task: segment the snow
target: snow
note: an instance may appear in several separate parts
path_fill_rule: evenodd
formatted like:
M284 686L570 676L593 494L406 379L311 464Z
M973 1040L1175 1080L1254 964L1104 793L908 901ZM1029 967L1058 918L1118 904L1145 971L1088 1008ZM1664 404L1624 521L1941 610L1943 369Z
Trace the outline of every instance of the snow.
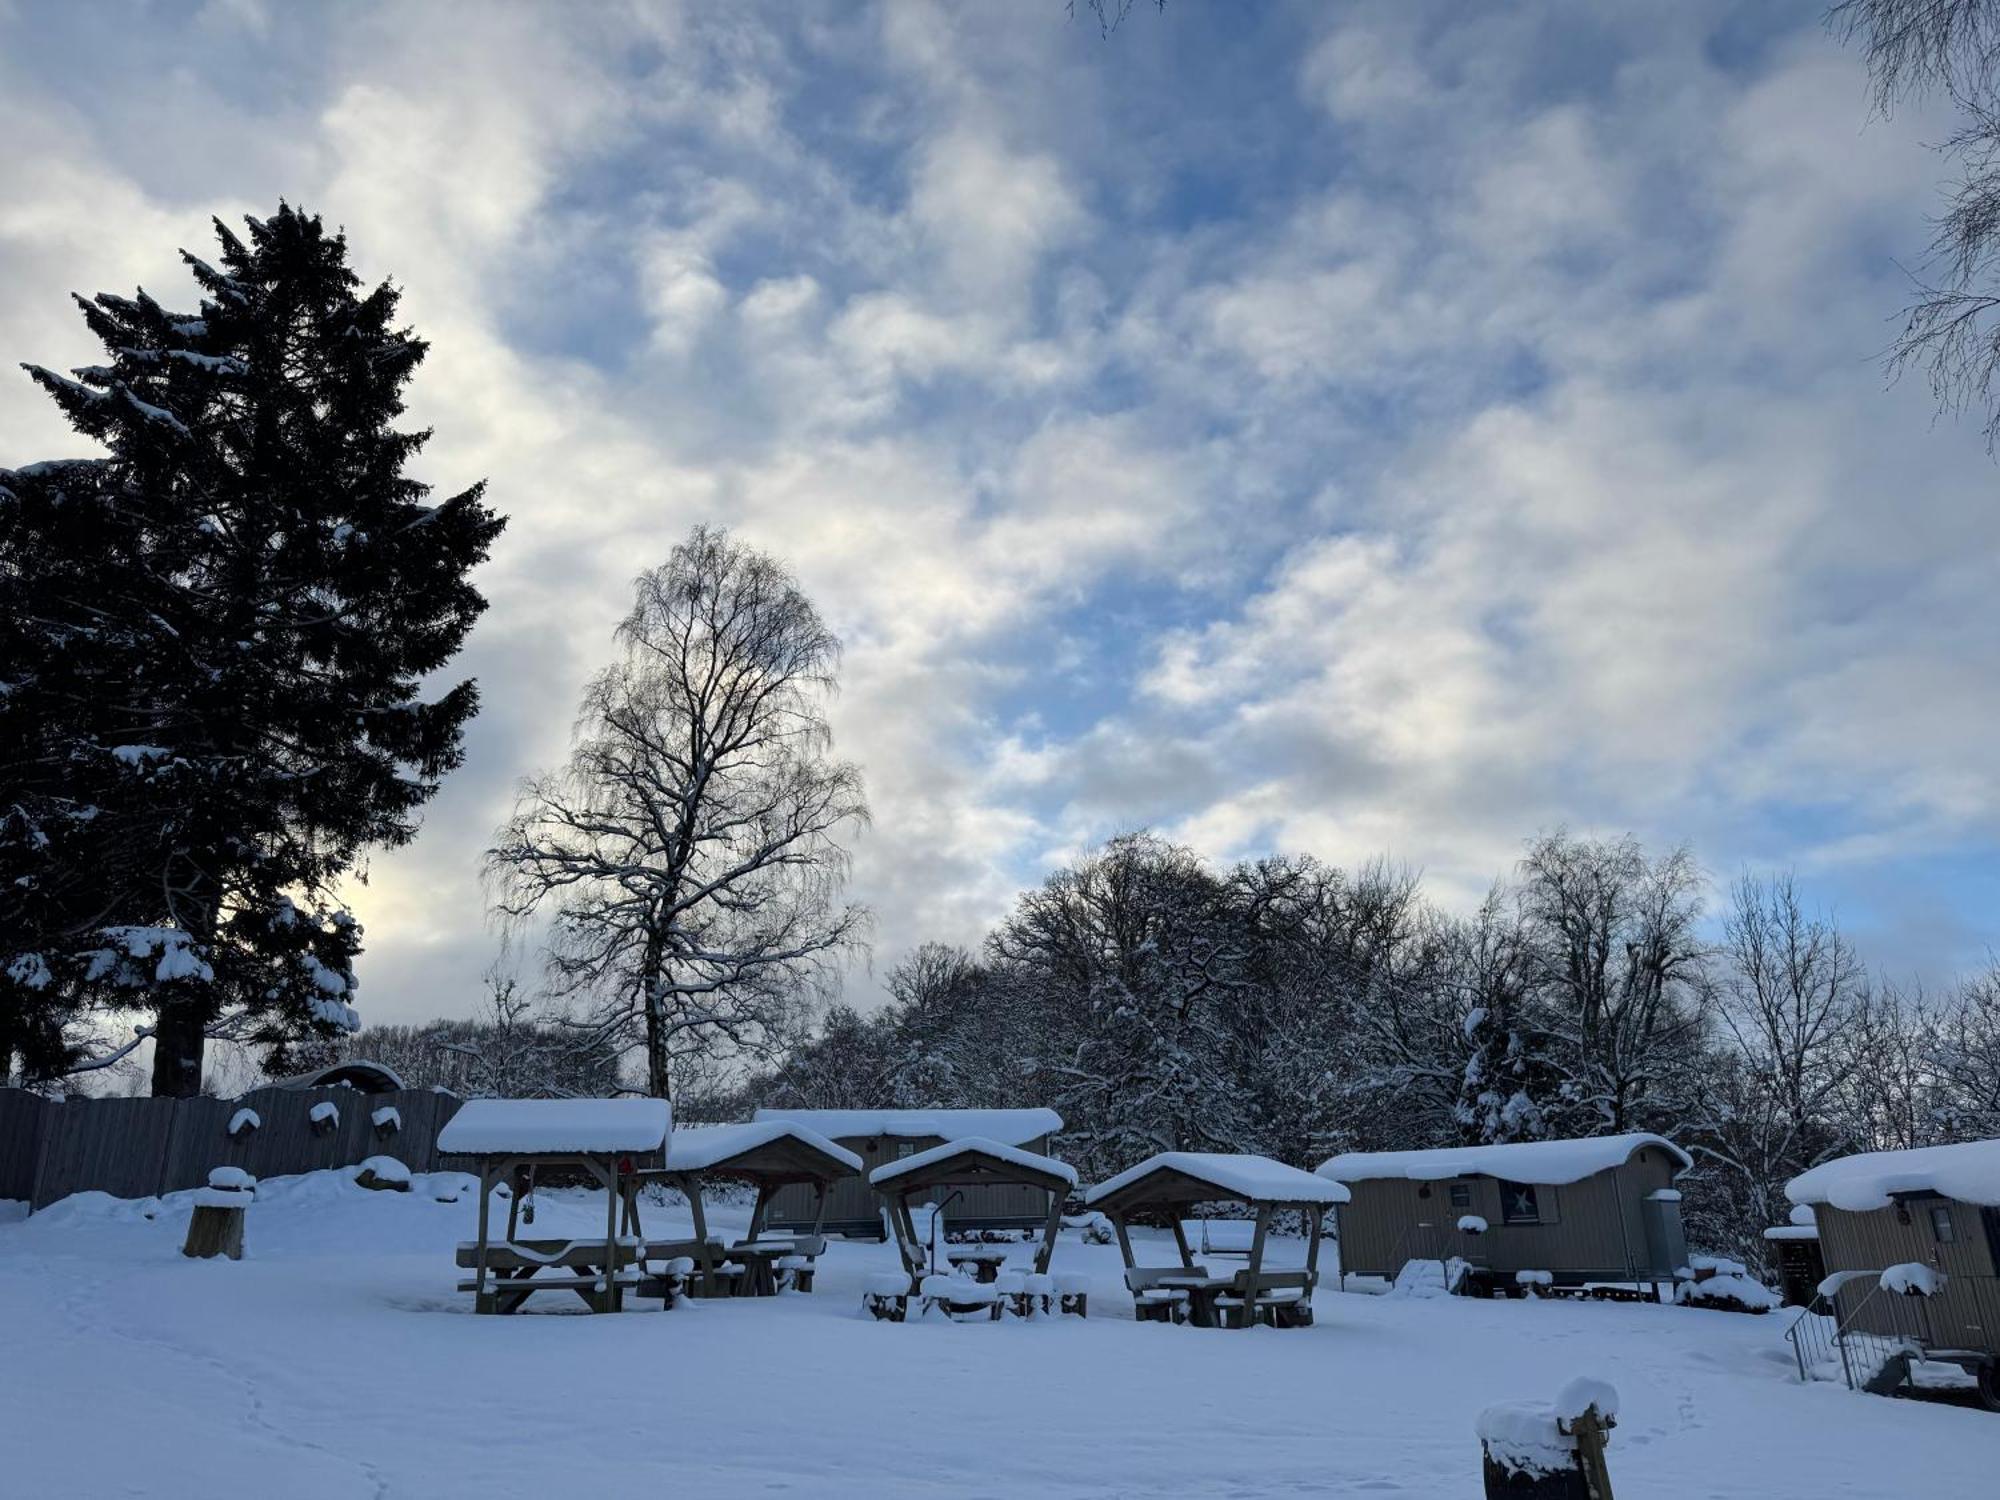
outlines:
M1541 1476L1572 1467L1576 1450L1575 1439L1561 1431L1553 1408L1544 1402L1514 1401L1494 1404L1481 1411L1474 1428L1486 1451L1506 1472Z
M1515 1284L1525 1287L1551 1287L1553 1283L1553 1274L1546 1270L1523 1269L1515 1273Z
M245 1130L255 1130L261 1127L261 1118L254 1109L244 1107L236 1110L229 1120L227 1132L230 1136L234 1136Z
M399 1110L392 1106L384 1106L371 1111L371 1125L378 1130L400 1130L402 1124Z
M1813 1240L1819 1239L1819 1231L1815 1225L1786 1225L1767 1228L1761 1234L1766 1241Z
M1553 1140L1431 1150L1347 1153L1329 1158L1316 1169L1319 1175L1339 1182L1397 1179L1426 1182L1471 1176L1485 1176L1534 1185L1569 1185L1628 1161L1640 1148L1655 1147L1667 1152L1684 1171L1693 1165L1684 1151L1659 1135L1639 1133L1571 1140Z
M1685 1307L1711 1307L1730 1308L1751 1312L1768 1312L1782 1306L1782 1299L1759 1281L1741 1272L1731 1272L1711 1276L1701 1281L1688 1280L1676 1283L1674 1298L1676 1304Z
M1553 1404L1553 1409L1558 1419L1566 1423L1572 1422L1594 1406L1602 1418L1615 1419L1619 1409L1619 1398L1615 1387L1603 1380L1585 1376L1572 1379L1558 1392Z
M1055 1111L1041 1108L1002 1109L835 1110L770 1108L755 1110L753 1122L786 1121L799 1124L834 1140L883 1137L910 1139L936 1137L948 1140L975 1135L1016 1147L1061 1130L1063 1121Z
M207 1187L194 1190L188 1195L193 1206L217 1208L247 1208L253 1199L250 1193L238 1190Z
M1880 1284L1885 1291L1898 1294L1929 1297L1937 1295L1942 1289L1945 1279L1944 1274L1930 1265L1919 1263L1902 1263L1888 1268L1881 1273Z
M654 1099L614 1099L514 1100L476 1099L467 1101L440 1132L436 1147L441 1154L524 1154L580 1152L654 1152L663 1149L671 1128L671 1111L666 1101Z
M1011 1165L1059 1177L1074 1187L1077 1181L1076 1171L1067 1164L1053 1158L1033 1153L987 1138L972 1136L957 1139L884 1165L870 1173L869 1182L876 1187L886 1186L902 1176L916 1172L969 1150L977 1150Z
M323 1101L312 1106L309 1112L309 1120L314 1123L328 1123L337 1124L339 1119L339 1107L330 1101Z
M1787 1186L1787 1196L1797 1205L1825 1205L1858 1212L1888 1207L1897 1194L1932 1192L1966 1203L2000 1207L2000 1139L1898 1151L1864 1153L1824 1163L1794 1178Z
M1397 1274L1389 1291L1390 1296L1401 1299L1430 1299L1446 1297L1452 1294L1471 1268L1469 1262L1456 1256L1443 1259L1433 1258L1414 1258L1407 1261Z
M1788 1216L1789 1222L1792 1226L1816 1227L1817 1219L1814 1207L1806 1204L1797 1204L1792 1207Z
M356 1169L356 1175L371 1173L377 1182L409 1185L413 1177L409 1167L398 1159L384 1155L374 1155L363 1160Z
M227 1190L254 1189L257 1179L242 1168L231 1166L219 1166L208 1172L207 1185L211 1188Z
M241 1263L182 1258L191 1194L134 1202L87 1194L0 1228L0 1402L8 1433L1 1491L25 1495L283 1495L290 1500L438 1494L517 1500L567 1494L796 1495L894 1500L1011 1495L1047 1500L1377 1495L1472 1500L1481 1493L1476 1419L1512 1395L1549 1396L1583 1372L1616 1386L1621 1410L1610 1456L1619 1500L1794 1500L1911 1495L1914 1453L1928 1494L1975 1495L1991 1491L1996 1418L1981 1411L1798 1383L1780 1319L1707 1316L1650 1304L1391 1299L1317 1291L1312 1328L1221 1332L1134 1324L1118 1251L1062 1235L1053 1268L1102 1288L1087 1318L878 1324L859 1305L871 1275L906 1289L893 1245L835 1241L817 1263L815 1292L752 1301L692 1299L670 1313L648 1298L620 1317L587 1317L575 1299L540 1298L519 1318L474 1318L451 1256L474 1231L478 1195L463 1174L420 1174L414 1193L366 1193L339 1171L260 1182ZM543 1189L536 1235L602 1235L603 1196ZM647 1237L692 1237L689 1221L647 1204ZM366 1350L364 1377L331 1378L328 1350ZM749 1203L714 1207L718 1232L741 1233ZM1148 1261L1172 1255L1166 1231L1136 1230ZM648 1443L666 1408L686 1442ZM884 1392L904 1393L910 1414L884 1416ZM465 1186L456 1205L431 1196L446 1181Z
M1486 1233L1489 1227L1487 1220L1480 1216L1467 1214L1460 1217L1457 1222L1457 1227L1460 1232L1475 1234Z
M676 1125L671 1132L666 1162L670 1170L699 1171L779 1139L795 1139L835 1158L858 1175L864 1164L862 1159L809 1127L782 1120L764 1120L741 1124L705 1125Z
M1161 1152L1090 1188L1084 1195L1085 1204L1094 1204L1143 1177L1158 1171L1174 1171L1215 1187L1219 1197L1256 1201L1337 1204L1351 1201L1347 1188L1263 1156L1215 1153Z

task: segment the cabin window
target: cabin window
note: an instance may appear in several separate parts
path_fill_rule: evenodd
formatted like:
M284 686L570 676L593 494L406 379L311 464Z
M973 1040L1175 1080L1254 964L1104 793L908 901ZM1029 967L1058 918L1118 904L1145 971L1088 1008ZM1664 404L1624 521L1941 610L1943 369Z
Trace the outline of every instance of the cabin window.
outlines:
M1943 1244L1953 1243L1955 1239L1955 1228L1952 1217L1950 1206L1946 1204L1932 1205L1929 1211L1931 1224L1936 1242Z
M1509 1225L1533 1225L1542 1222L1538 1189L1536 1185L1502 1181L1499 1185L1502 1208L1502 1223Z
M1453 1208L1468 1209L1472 1206L1471 1188L1469 1184L1454 1184L1449 1188L1450 1203Z
M896 1150L897 1159L907 1158L914 1153L914 1146L912 1142L905 1141L898 1144Z

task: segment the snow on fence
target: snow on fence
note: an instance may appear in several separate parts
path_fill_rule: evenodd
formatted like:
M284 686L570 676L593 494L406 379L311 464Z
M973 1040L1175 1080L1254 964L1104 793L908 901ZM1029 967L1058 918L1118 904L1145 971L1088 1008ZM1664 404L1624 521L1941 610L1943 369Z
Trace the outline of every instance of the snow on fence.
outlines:
M216 1165L239 1167L260 1179L358 1164L382 1149L373 1122L373 1112L393 1108L400 1122L395 1155L415 1172L439 1170L436 1136L463 1101L450 1094L409 1090L363 1096L348 1088L260 1088L238 1099L78 1099L57 1103L17 1090L0 1088L0 1198L26 1198L35 1209L87 1189L135 1199L201 1186ZM320 1104L345 1105L333 1127L315 1130L311 1113ZM229 1134L229 1121L244 1108L256 1111L260 1128Z

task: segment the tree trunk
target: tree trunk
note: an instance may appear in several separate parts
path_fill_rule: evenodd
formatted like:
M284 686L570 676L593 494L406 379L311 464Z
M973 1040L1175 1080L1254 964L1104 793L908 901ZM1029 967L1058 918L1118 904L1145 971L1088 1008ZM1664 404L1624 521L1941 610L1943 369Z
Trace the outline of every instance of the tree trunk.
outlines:
M201 1089L205 1042L205 1006L198 1000L165 1003L158 1012L153 1040L152 1094L156 1097L196 1097Z
M670 1095L666 1022L660 997L660 985L649 979L646 985L645 1019L646 1026L647 1092L653 1097L667 1100Z

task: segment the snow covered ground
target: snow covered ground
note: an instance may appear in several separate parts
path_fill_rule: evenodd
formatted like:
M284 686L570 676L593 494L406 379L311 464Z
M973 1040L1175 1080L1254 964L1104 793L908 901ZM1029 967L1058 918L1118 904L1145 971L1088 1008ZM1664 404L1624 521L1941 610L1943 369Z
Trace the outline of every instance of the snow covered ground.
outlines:
M477 1319L455 1287L452 1247L472 1233L474 1201L364 1191L337 1173L261 1184L242 1263L186 1261L177 1253L189 1211L185 1195L143 1207L87 1194L0 1229L0 1494L45 1497L280 1495L294 1497L605 1495L979 1497L1400 1495L1429 1500L1480 1495L1476 1416L1496 1400L1550 1398L1575 1375L1610 1380L1622 1397L1610 1458L1620 1500L1820 1500L1987 1493L2000 1448L2000 1417L1969 1409L1870 1397L1794 1382L1780 1315L1759 1318L1670 1307L1402 1299L1320 1292L1310 1330L1209 1331L1132 1322L1115 1249L1063 1239L1055 1267L1096 1273L1092 1317L1030 1323L877 1325L858 1314L861 1280L895 1262L886 1246L835 1243L812 1293L589 1317L573 1299L537 1299L554 1314ZM581 1195L544 1203L534 1233L582 1233L602 1225L602 1209ZM686 1220L659 1212L648 1233L686 1232Z

